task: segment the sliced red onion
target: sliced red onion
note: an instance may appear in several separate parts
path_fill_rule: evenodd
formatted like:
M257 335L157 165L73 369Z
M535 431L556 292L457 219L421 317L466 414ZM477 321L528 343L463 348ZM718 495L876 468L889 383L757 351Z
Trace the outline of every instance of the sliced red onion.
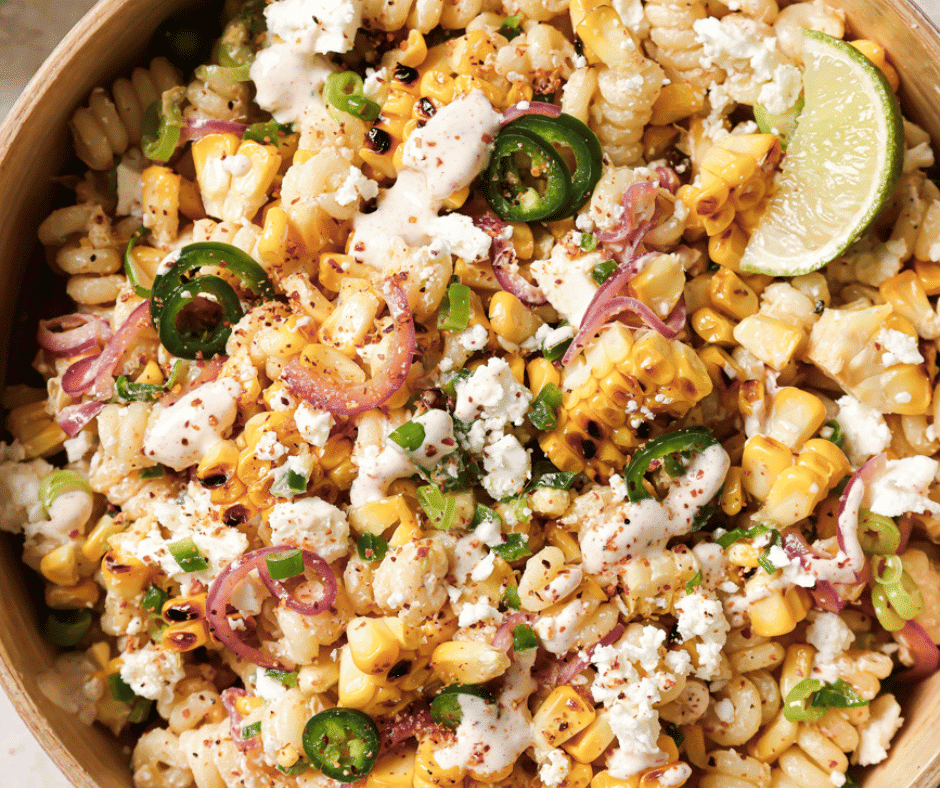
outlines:
M555 682L556 686L568 684L589 665L595 651L598 647L611 645L621 637L625 631L625 626L618 622L611 631L588 649L562 665L557 675Z
M914 516L910 513L905 513L899 517L896 524L898 528L900 536L899 546L896 554L900 555L904 553L907 547L912 531L914 523Z
M864 567L865 559L858 537L858 525L859 511L865 490L865 486L884 465L886 458L885 452L872 458L862 465L850 478L840 497L837 518L837 537L840 550L850 558L850 565L857 577Z
M51 319L40 321L37 336L38 344L57 358L65 358L81 354L93 349L97 349L108 341L112 334L108 323L95 315L73 313Z
M181 134L181 142L196 140L213 133L235 133L241 138L249 126L238 122L215 119L197 118L185 118Z
M672 194L676 193L681 183L679 176L673 168L665 166L658 166L656 171L660 186L668 191Z
M243 717L237 709L235 705L238 698L250 696L246 690L234 687L223 690L220 697L224 707L228 713L230 725L230 735L233 742L241 751L245 752L262 746L258 734L247 739L242 736L243 727L242 723Z
M912 667L895 675L896 679L902 681L916 681L926 677L936 672L940 663L940 650L920 624L913 620L908 620L897 636L902 637L913 654L915 661Z
M78 397L88 390L94 382L96 375L101 354L100 353L84 357L71 364L62 375L61 382L63 392L72 397Z
M312 604L302 602L298 599L285 587L281 581L271 578L265 565L264 571L259 571L259 575L270 592L288 607L301 614L312 616L318 615L330 609L335 601L337 592L337 582L332 569L323 558L311 550L301 549L304 566L317 574L323 583L324 589L322 597ZM265 548L255 552L267 554L274 552L281 552L286 549L293 549L289 546L284 546Z
M808 543L803 535L796 529L789 529L782 534L782 546L789 558L799 561L801 567L812 574L817 578L816 587L823 583L830 585L838 597L843 598L836 585L850 584L858 579L859 573L851 568L847 559L831 558L814 550Z
M839 612L845 607L846 603L841 597L833 584L827 580L817 580L815 586L811 591L817 607L822 610L835 613Z
M514 249L505 238L510 225L491 215L484 215L474 218L474 224L485 231L492 239L489 251L489 260L493 268L495 278L501 287L512 294L529 307L536 307L546 304L547 300L541 289L524 278L518 271Z
M64 432L71 437L75 437L80 431L102 411L107 403L103 401L91 401L86 403L64 406L56 415L56 421Z
M380 740L380 752L384 753L392 749L402 742L419 734L435 727L427 703L422 700L418 700L392 717L379 717L374 720L379 730Z
M638 247L646 233L650 230L657 214L657 199L659 195L659 187L654 182L642 181L627 187L621 199L622 211L619 228L611 231L600 231L595 234L599 242L608 245L625 247L625 256L632 256Z
M391 345L392 351L383 368L369 380L360 382L338 380L335 375L329 376L294 359L284 370L282 378L291 391L314 406L337 415L349 416L358 414L384 404L403 384L411 368L416 348L416 340L413 316L403 290L395 280L390 278L383 283L383 293L394 321Z
M532 614L520 612L515 612L506 617L494 636L491 642L492 646L499 649L508 651L513 645L513 631L516 626L529 623L532 619Z
M533 101L523 101L509 107L502 113L501 127L516 119L525 115L536 114L556 118L561 114L561 107L547 102Z
M161 403L166 406L171 405L196 388L217 378L228 357L224 355L218 355L206 361L196 361L197 366L200 370L199 374L191 381L175 390L168 393L161 398Z

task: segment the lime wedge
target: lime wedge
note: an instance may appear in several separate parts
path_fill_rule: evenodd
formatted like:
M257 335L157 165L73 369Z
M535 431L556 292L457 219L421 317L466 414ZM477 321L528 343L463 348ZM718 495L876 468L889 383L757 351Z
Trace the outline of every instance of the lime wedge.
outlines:
M782 148L786 150L792 137L804 105L803 98L801 94L791 107L782 113L771 113L763 106L759 104L754 105L754 118L760 132L777 136L780 140Z
M780 276L793 276L816 270L837 257L871 224L894 190L901 171L904 149L903 122L898 101L880 70L853 46L816 31L804 30L804 106L791 139L774 196L749 241L741 261L742 270Z

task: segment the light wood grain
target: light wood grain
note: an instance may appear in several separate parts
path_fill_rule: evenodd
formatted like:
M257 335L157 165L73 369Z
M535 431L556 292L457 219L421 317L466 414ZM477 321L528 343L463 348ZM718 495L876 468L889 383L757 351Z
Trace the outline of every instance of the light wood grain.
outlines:
M13 318L22 269L43 259L36 249L36 227L49 210L50 182L64 161L68 143L66 123L73 110L97 84L107 85L133 60L159 22L187 0L102 0L60 45L33 80L0 129L0 226L0 337L7 337ZM104 729L86 727L48 702L37 689L36 674L52 662L52 650L40 639L35 622L37 602L28 598L17 544L8 539L0 555L0 683L10 695L25 723L78 788L129 788L132 784L128 767L130 756ZM883 42L901 75L906 115L926 127L940 151L940 35L920 11L900 0L828 0L845 8L857 34ZM905 702L906 725L893 746L891 759L867 775L864 788L933 788L940 783L940 674L919 686ZM0 343L0 384L8 350L6 341Z

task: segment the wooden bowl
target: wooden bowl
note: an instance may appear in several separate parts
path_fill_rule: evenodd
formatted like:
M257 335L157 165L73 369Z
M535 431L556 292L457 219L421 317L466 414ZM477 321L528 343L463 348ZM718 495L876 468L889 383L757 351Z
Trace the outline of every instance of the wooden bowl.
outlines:
M106 85L138 58L153 31L167 15L187 4L187 0L101 0L62 41L27 87L0 128L0 193L6 195L0 204L0 304L13 305L32 294L19 292L26 264L44 265L35 229L51 209L52 179L67 160L70 143L66 122L95 85ZM18 540L7 539L0 554L0 682L27 725L63 772L80 788L131 788L130 752L101 727L88 727L51 704L38 689L36 674L51 665L55 651L41 639L37 626L37 604L30 598ZM882 42L901 76L904 114L927 129L940 152L940 33L910 0L826 0L845 9L854 34ZM889 760L867 773L864 788L933 788L940 783L940 677L939 673L917 687L904 701L906 724L893 743ZM0 385L4 380L11 351L9 340L17 309L8 306L0 311Z

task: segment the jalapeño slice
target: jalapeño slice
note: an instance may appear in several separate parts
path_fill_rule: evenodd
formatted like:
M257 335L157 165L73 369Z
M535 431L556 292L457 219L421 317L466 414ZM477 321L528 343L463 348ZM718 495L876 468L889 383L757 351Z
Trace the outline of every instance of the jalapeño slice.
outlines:
M653 461L660 459L665 460L675 454L695 451L700 452L709 446L719 443L707 428L699 427L690 427L668 433L648 442L644 447L636 452L624 471L624 476L627 486L628 498L632 503L652 497L643 484L643 479Z
M505 127L511 130L522 128L534 133L547 143L556 148L567 148L574 159L574 168L570 170L571 184L571 196L567 205L548 219L560 219L571 215L577 211L590 196L602 173L602 150L597 137L586 125L576 118L566 114L562 114L555 118L535 114L522 116Z
M489 703L495 702L493 695L480 686L464 684L453 684L443 688L430 704L430 709L432 720L439 725L454 731L461 723L463 714L459 702L459 696L463 694L479 698Z
M495 213L503 220L528 222L542 220L556 215L566 207L571 197L571 178L567 165L555 149L536 134L524 128L506 128L498 136L494 145L489 165L481 178L484 195Z
M372 719L362 711L350 708L332 708L319 713L308 720L302 735L302 745L309 761L327 777L345 783L355 782L366 776L372 769L378 756L380 743L378 730Z
M209 358L223 352L231 332L232 326L244 316L239 300L233 289L223 280L215 276L201 276L173 290L166 299L161 313L158 330L161 343L174 356L187 359ZM207 295L214 296L215 300L210 300Z

